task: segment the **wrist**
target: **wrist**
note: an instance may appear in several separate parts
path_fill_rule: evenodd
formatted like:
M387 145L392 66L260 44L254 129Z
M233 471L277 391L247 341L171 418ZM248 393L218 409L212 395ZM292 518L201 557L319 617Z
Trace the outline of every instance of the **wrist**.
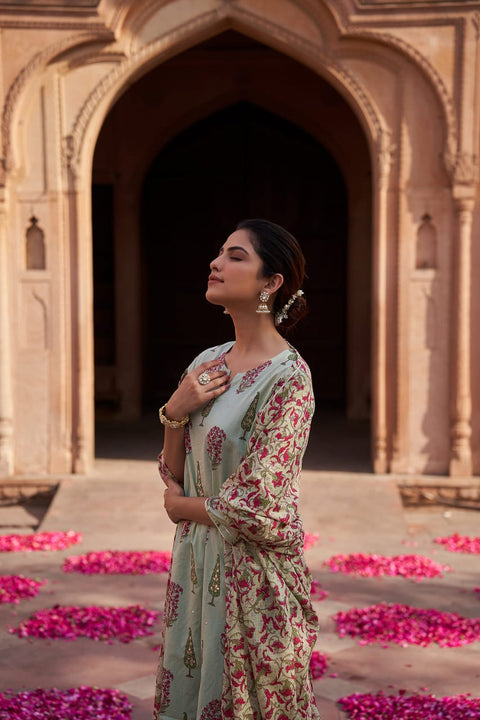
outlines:
M176 416L170 414L170 410L167 409L167 405L165 403L159 410L159 419L162 424L167 427L174 429L178 429L182 428L189 422L190 418L188 413L182 416L174 417Z

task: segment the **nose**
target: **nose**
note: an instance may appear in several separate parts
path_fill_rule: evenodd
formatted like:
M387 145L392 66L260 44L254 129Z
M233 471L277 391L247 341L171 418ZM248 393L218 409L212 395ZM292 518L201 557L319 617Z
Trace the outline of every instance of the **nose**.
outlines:
M210 262L210 268L213 272L214 271L219 269L220 260L220 256L218 256Z

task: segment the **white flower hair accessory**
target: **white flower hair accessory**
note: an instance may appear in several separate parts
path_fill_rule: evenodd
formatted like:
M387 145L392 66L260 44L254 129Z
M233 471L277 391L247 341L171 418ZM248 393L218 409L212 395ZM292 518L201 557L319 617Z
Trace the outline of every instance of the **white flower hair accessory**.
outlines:
M304 294L303 290L299 289L296 293L294 293L288 301L279 312L276 313L275 318L275 325L279 325L287 318L288 314L290 308L297 298L303 296Z

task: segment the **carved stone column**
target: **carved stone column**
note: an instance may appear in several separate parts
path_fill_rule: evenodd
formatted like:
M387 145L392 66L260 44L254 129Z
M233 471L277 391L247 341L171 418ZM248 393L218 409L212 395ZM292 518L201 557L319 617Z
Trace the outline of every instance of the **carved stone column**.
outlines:
M67 226L69 235L71 320L71 349L72 473L85 474L90 470L94 455L94 409L93 314L93 280L91 236L85 219L90 218L90 179L86 182L81 174L75 156L72 137L66 137L63 146L63 162L66 172L66 204Z
M471 413L472 409L471 388L471 313L470 309L471 297L471 240L474 200L467 197L455 197L455 208L456 228L454 250L454 271L452 320L453 324L452 341L452 389L451 400L452 416L451 431L450 476L468 476L472 474L471 429Z
M14 466L13 439L13 407L11 361L11 345L9 299L9 281L7 243L5 228L5 205L4 198L0 196L0 477L13 475Z
M375 473L388 473L388 438L387 415L387 229L388 223L387 212L388 190L390 171L394 150L390 140L390 133L384 131L379 139L377 161L377 185L374 189L375 202L374 219L373 282L373 316L372 339L373 348L372 357L373 362L372 385L372 433L373 469Z

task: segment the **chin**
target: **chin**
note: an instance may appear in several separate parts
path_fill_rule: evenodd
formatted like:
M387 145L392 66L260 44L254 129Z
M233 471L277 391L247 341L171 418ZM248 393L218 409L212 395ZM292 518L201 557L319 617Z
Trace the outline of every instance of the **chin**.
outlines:
M215 293L212 293L212 288L208 288L206 292L205 293L205 297L208 302L214 305L224 305L223 301L217 297L215 297Z

